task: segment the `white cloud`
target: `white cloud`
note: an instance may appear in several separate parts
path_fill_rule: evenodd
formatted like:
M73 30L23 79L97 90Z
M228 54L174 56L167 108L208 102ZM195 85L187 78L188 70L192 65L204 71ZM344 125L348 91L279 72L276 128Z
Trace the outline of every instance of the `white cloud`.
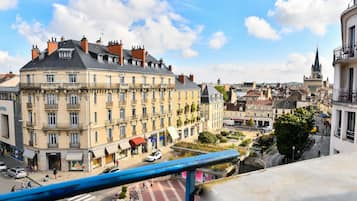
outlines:
M0 50L0 65L1 69L0 71L4 73L12 71L12 72L16 72L24 65L27 60L25 58L18 56L12 56L6 51L4 51Z
M320 35L324 35L326 31L328 25L338 23L340 15L344 9L346 9L348 4L351 0L286 0L278 0L275 2L275 6L274 10L269 10L268 15L273 17L284 27L288 29L301 30L306 28L315 34Z
M46 27L37 22L29 23L21 19L17 20L13 27L28 40L31 44L46 41L52 36L71 38L79 40L84 34L91 42L99 39L100 33L104 33L103 38L104 42L111 40L122 40L127 49L134 45L144 45L148 51L154 54L159 54L168 51L177 51L181 52L183 56L196 56L198 53L192 49L193 43L197 40L199 35L202 31L203 27L199 25L192 27L187 20L175 12L166 1L156 0L149 0L145 1L135 0L130 1L108 0L99 1L95 0L70 0L67 5L59 4L53 4L54 10L53 17L50 22Z
M276 30L271 27L271 26L268 22L263 19L256 16L251 16L245 19L245 26L247 27L248 31L248 33L258 38L274 40L276 40L280 39L280 37Z
M285 59L281 59L281 62L276 62L256 61L241 63L227 63L196 66L187 66L174 68L175 73L182 73L186 74L193 73L196 77L196 82L215 82L219 77L223 83L237 83L245 81L270 82L303 82L303 75L309 76L311 73L311 66L314 62L315 52L310 52L308 53L290 53ZM320 62L322 65L322 71L324 78L328 77L331 82L333 78L333 71L332 62L330 56L320 56Z
M221 48L226 44L227 40L226 36L225 36L224 32L218 31L220 32L215 32L212 36L212 37L209 42L209 46L214 49L219 49Z
M7 10L13 8L15 8L17 4L17 0L1 0L0 3L0 10Z

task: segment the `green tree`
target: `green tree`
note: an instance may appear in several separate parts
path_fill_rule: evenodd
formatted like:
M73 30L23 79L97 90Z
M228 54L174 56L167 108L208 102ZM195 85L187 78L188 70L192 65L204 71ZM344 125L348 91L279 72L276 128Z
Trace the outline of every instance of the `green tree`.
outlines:
M205 131L201 133L200 133L198 137L198 141L201 143L208 144L215 144L217 142L218 138L216 137L217 136L209 132Z
M275 123L274 122L275 133L277 140L277 146L279 153L286 156L287 158L292 159L293 153L294 151L294 160L300 157L308 142L308 137L314 123L313 118L313 114L310 110L302 109L298 109L293 114L289 114L283 115L277 119Z
M253 119L249 119L247 123L247 126L252 127L256 124L254 122Z
M215 89L223 95L223 98L226 103L228 100L228 95L226 91L225 90L224 86L217 85L216 87L215 85Z

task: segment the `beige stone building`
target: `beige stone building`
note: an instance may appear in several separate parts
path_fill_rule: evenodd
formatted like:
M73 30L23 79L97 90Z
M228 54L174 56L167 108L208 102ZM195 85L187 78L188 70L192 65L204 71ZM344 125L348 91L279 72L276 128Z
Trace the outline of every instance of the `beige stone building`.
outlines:
M215 132L219 131L222 129L223 125L223 118L224 104L223 95L214 88L213 86L209 85L205 85L203 88L201 98L201 115L203 119L203 129L208 131Z
M20 69L23 129L24 148L27 153L26 163L40 170L56 169L64 171L91 171L97 168L102 168L115 165L120 159L122 163L134 157L143 157L143 153L149 152L153 149L166 146L179 138L178 132L189 128L189 134L195 134L199 126L198 112L193 110L188 113L177 115L177 110L188 106L196 105L197 110L199 103L199 89L193 82L193 75L191 80L184 76L186 83L178 84L181 76L176 77L172 72L172 67L164 64L162 60L157 60L143 48L139 47L128 50L124 49L121 42L110 42L106 45L89 43L84 36L81 41L71 40L49 40L47 50L42 52L35 46L32 50L32 60ZM177 123L178 119L190 121L182 124Z

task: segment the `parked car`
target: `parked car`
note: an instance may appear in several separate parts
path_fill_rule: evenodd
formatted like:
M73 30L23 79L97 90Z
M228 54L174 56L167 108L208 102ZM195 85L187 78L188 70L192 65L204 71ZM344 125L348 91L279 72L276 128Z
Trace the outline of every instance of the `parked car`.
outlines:
M118 172L121 170L117 167L109 167L111 168L107 168L100 174L104 174Z
M11 168L7 170L7 174L11 177L12 177L16 178L14 179L23 178L27 176L27 174L24 168L17 167L15 168Z
M7 169L7 168L6 164L2 161L0 161L0 171L8 170Z
M161 159L162 155L161 151L160 150L156 150L158 151L155 151L148 156L147 156L145 160L149 162L154 162L156 160Z

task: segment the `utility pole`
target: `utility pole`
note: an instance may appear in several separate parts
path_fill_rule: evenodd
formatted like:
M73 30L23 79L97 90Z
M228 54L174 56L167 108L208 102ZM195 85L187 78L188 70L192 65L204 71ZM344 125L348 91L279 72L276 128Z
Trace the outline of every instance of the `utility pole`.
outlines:
M293 144L292 149L292 161L294 161L294 157L295 147Z

